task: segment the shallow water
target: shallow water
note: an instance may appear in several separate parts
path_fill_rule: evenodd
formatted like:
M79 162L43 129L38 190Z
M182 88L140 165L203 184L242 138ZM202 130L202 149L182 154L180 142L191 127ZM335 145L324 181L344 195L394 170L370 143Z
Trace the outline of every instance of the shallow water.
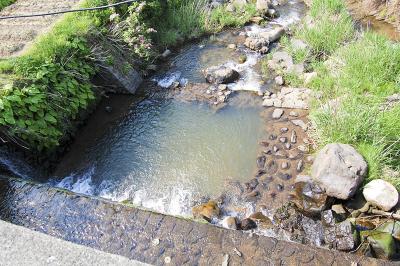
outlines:
M84 157L77 156L74 162L65 167L61 163L59 172L69 173L66 178L53 180L53 185L81 193L94 195L119 201L128 200L145 207L172 214L189 214L193 202L204 196L215 197L224 190L224 182L228 179L243 181L248 180L254 170L257 153L258 142L263 132L263 125L259 115L260 109L246 104L240 107L229 106L216 113L209 106L177 101L153 96L132 107L127 114L117 124L105 132L92 146L78 148L84 150Z

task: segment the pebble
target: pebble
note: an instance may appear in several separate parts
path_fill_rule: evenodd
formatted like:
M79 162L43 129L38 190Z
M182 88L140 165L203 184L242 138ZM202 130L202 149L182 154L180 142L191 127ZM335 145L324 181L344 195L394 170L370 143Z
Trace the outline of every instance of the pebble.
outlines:
M281 173L280 175L279 173L279 178L286 181L291 179L293 177L289 174L285 173Z
M207 90L206 93L206 94L210 95L211 94L211 90Z
M302 120L298 119L294 120L291 120L291 122L295 125L300 127L305 131L307 131L308 127Z
M283 77L282 76L279 76L275 77L275 83L280 86L282 86L284 83Z
M281 184L277 184L276 187L279 192L283 191L284 190L284 186Z
M248 218L241 220L241 226L240 226L242 230L249 230L253 229L257 227L257 224L252 220Z
M171 258L168 256L164 258L164 262L167 264L170 264L171 262Z
M282 162L281 167L283 170L290 168L289 167L289 163L287 162Z
M226 217L222 222L222 226L225 228L235 230L237 230L237 226L236 219L235 217Z
M300 145L296 148L302 152L306 152L305 153L309 151L308 147L304 145Z
M169 57L167 56L171 55L172 52L168 49L166 49L162 54L161 56L164 58Z
M310 155L311 156L307 156L306 160L308 161L306 162L312 163L314 161L314 157Z
M301 172L303 167L303 165L304 165L302 160L300 160L297 165L296 171L297 170L299 172Z
M291 111L289 115L293 117L298 117L299 115L297 112L293 111Z
M286 154L280 151L279 151L275 153L275 156L281 158L285 158L288 156Z
M283 128L282 128L279 130L283 133L289 132L288 131L289 129L285 127Z
M297 135L295 131L293 130L291 134L290 142L293 144L295 144L297 141Z
M230 44L229 43L228 48L234 50L232 49L236 49L236 44L232 44L234 43Z
M279 151L279 149L276 145L275 147L274 145L273 150L275 153Z
M229 264L229 254L225 254L223 259L222 266L228 266Z
M285 147L288 151L291 147L291 144L290 143L286 143L285 146Z
M223 91L227 89L227 85L225 84L220 84L218 87L219 90Z
M276 140L277 139L277 135L273 134L272 133L269 137L270 140Z
M233 250L236 255L240 257L242 257L242 253L236 248L233 249Z
M278 108L274 110L272 116L273 119L280 119L284 113L284 111L285 110L281 109Z
M264 95L268 97L272 95L272 92L268 90L267 89L264 93Z
M153 239L152 241L152 245L154 246L158 246L160 242L160 240L156 238L157 239Z
M111 113L113 109L111 106L106 106L105 109L106 112Z
M282 137L278 140L282 143L286 143L287 142L287 138L286 137Z

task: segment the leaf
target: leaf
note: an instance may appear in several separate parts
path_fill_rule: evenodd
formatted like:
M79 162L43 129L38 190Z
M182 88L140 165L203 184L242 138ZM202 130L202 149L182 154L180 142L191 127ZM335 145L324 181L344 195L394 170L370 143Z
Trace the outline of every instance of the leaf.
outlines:
M57 123L57 119L53 116L51 114L47 113L44 118L45 120L53 124L56 124Z

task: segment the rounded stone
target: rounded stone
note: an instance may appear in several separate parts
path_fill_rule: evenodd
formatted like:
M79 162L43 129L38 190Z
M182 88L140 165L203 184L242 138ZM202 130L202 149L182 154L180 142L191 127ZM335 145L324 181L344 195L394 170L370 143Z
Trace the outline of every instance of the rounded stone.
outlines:
M398 202L399 197L398 192L395 187L391 184L381 179L377 179L370 182L364 187L363 192L364 198L369 202L376 206L385 211L390 211Z
M237 225L236 218L234 217L229 216L229 217L224 218L223 222L222 220L222 225L223 227L228 229L237 230Z

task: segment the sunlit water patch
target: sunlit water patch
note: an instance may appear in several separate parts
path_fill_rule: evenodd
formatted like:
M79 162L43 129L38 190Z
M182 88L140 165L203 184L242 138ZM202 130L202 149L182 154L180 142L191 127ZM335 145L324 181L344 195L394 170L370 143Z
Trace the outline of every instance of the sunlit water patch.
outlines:
M165 213L185 215L190 214L191 206L203 197L217 197L224 189L224 182L229 179L247 181L252 175L254 170L258 144L263 131L262 121L259 115L260 109L246 104L240 106L229 106L216 113L206 105L186 103L154 97L144 100L130 110L129 114L107 132L91 146L85 148L84 158L77 157L75 162L67 164L69 168L62 171L71 173L62 178L56 178L51 181L52 185L68 189L80 193L98 196L118 201L129 200L136 204Z

